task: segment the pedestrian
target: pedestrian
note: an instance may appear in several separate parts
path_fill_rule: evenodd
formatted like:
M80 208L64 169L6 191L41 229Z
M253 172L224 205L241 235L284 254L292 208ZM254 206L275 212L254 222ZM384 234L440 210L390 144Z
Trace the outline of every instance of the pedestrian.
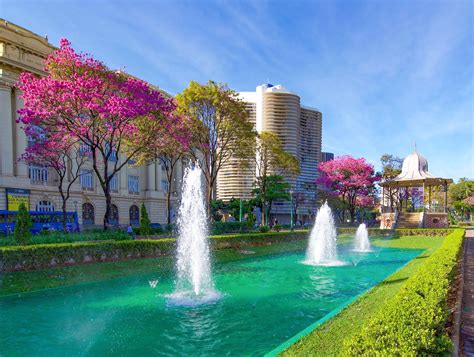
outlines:
M132 240L135 240L136 236L134 231L133 230L132 226L129 224L127 229L127 233L132 237Z

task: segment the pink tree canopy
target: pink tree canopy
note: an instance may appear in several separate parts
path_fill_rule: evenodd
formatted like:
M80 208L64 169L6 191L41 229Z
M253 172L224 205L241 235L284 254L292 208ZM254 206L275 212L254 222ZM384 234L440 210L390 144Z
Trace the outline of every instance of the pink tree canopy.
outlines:
M356 207L364 207L373 204L374 183L381 178L375 174L373 165L369 163L363 158L355 158L349 155L337 157L333 160L326 162L319 163L318 169L321 174L318 183L322 184L329 188L342 199L350 213L351 217L351 221L354 221Z
M106 212L103 226L107 226L111 209L110 182L115 174L131 160L135 159L145 148L152 146L156 148L165 147L171 135L179 145L187 146L189 141L189 133L178 130L184 118L175 114L176 105L173 99L165 97L161 92L142 81L120 72L110 70L102 63L89 55L75 52L68 40L62 39L58 50L48 57L45 63L46 76L40 77L23 71L18 82L18 87L22 92L24 107L19 110L19 120L27 133L35 127L39 127L47 133L47 137L54 138L48 145L61 147L71 140L76 140L87 147L91 154L93 167L106 198ZM30 149L29 156L35 150L44 151L45 146ZM121 155L121 160L113 159L116 153ZM36 156L40 159L41 154Z

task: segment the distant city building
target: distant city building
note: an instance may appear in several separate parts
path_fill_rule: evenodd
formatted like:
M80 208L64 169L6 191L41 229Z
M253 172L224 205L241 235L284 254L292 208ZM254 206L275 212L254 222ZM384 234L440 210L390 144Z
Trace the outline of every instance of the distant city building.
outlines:
M256 87L256 92L239 92L240 98L247 103L247 107L250 112L250 119L258 133L265 131L277 134L282 142L284 150L296 156L300 162L301 172L299 176L288 180L292 187L294 197L299 201L294 203L298 214L301 220L314 214L315 209L317 169L321 153L322 127L322 113L318 110L301 104L299 95L291 92L281 85L264 84ZM254 187L255 175L255 167L242 168L237 159L235 158L222 167L217 179L217 198L228 202L232 197L248 199L251 197L251 191ZM290 207L289 202L277 202L273 205L272 216L282 222L289 222Z
M321 152L321 158L320 162L326 162L334 160L334 153L326 152ZM331 189L329 185L325 183L318 183L317 188L321 191L328 191ZM319 180L325 177L325 175L323 172L319 172L318 170L318 178Z
M326 162L334 160L334 153L326 152L321 152L321 162Z
M57 189L57 179L54 171L42 166L28 166L18 161L18 157L23 153L28 144L27 136L16 122L18 117L17 110L22 107L21 94L15 85L21 72L27 71L40 76L45 76L43 60L56 49L47 39L21 27L0 19L0 196L0 210L16 210L20 201L26 203L30 210L45 211L61 210L61 202ZM181 186L182 168L181 164L177 165L176 180L169 188L166 178L166 172L157 161L137 168L127 164L111 182L112 194L112 222L119 224L139 224L139 208L144 202L152 222L162 223L166 222L166 190L172 190L172 206L176 207ZM67 211L78 211L79 222L83 224L102 224L105 211L105 199L90 163L83 168L83 173L78 181L74 184L71 197L68 201ZM116 159L122 160L119 153Z

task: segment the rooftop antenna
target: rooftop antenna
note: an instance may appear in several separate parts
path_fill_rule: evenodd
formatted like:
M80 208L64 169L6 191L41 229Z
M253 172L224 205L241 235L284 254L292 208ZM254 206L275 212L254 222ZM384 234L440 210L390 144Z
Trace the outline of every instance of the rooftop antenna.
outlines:
M416 139L414 142L414 151L417 152L417 150Z

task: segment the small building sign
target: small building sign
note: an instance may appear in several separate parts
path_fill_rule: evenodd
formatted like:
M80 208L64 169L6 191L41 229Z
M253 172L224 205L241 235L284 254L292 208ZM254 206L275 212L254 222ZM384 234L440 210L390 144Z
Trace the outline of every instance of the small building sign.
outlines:
M7 210L12 211L18 211L19 207L21 203L25 204L25 205L28 211L29 209L29 202L30 190L25 189L7 188L6 187L7 209Z

